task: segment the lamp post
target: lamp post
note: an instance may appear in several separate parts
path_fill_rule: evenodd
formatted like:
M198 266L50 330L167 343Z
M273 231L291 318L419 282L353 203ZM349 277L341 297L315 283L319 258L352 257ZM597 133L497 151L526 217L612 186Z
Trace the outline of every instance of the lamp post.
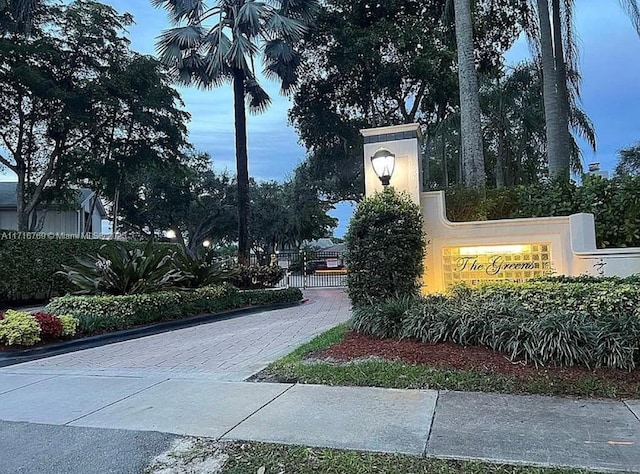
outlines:
M379 178L383 186L388 186L395 167L395 160L396 156L390 150L383 148L379 148L371 158L372 167Z

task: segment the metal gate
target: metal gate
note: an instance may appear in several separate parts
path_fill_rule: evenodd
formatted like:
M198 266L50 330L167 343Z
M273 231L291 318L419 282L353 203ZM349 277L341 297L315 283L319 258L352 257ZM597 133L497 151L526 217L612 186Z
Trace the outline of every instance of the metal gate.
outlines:
M344 258L341 252L327 252L319 250L317 251L285 252L279 252L277 255L277 264L287 271L285 278L280 282L280 286L289 286L301 288L342 287L346 285L346 280L347 270L344 264Z

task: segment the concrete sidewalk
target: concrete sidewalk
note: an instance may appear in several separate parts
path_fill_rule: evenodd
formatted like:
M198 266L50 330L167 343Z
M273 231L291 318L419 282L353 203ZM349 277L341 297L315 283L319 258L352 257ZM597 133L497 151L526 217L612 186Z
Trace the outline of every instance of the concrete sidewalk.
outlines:
M0 420L81 427L150 431L228 439L250 440L444 457L542 465L568 466L592 469L640 472L640 401L595 401L531 396L350 387L230 382L203 379L158 377L54 375L21 372L17 368L0 372Z

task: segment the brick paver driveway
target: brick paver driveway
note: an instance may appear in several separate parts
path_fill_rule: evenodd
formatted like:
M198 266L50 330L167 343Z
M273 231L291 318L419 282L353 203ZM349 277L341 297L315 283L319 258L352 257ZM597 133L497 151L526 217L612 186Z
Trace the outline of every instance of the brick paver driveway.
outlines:
M260 370L269 363L317 334L350 318L350 302L342 289L318 289L305 292L308 303L295 307L253 314L159 334L3 368L0 372L94 375L121 375L126 376L165 375L174 378L208 378L221 380L240 381Z

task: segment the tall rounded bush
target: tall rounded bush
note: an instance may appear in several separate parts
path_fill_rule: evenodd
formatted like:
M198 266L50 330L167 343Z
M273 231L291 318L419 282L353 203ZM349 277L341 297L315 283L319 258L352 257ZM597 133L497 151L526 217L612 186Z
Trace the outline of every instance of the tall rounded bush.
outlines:
M420 209L407 194L397 192L392 188L388 188L383 192L361 201L352 219L345 239L347 247L347 263L349 270L347 278L347 290L354 307L371 304L393 297L416 296L419 292L420 284L419 280L422 275L426 244L423 232L423 221Z

